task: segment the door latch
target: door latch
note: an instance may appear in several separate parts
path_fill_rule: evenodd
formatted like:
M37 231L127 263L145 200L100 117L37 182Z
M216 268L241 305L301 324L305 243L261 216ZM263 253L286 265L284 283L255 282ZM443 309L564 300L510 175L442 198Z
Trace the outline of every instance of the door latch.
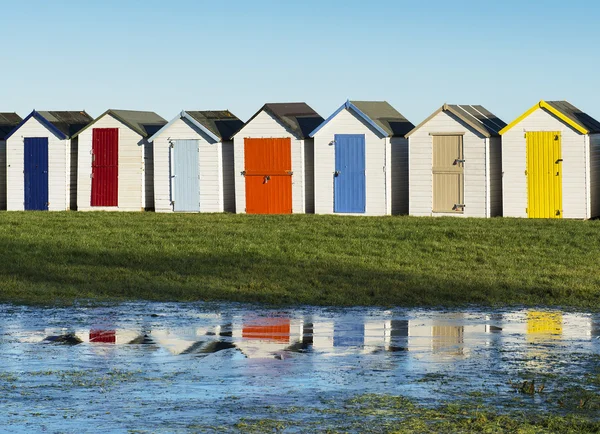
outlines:
M264 184L267 184L270 179L271 179L269 175L268 175L264 177Z
M337 177L340 175L341 171L336 170L334 173L334 176Z
M454 164L455 165L459 164L460 163L465 163L465 159L455 159Z

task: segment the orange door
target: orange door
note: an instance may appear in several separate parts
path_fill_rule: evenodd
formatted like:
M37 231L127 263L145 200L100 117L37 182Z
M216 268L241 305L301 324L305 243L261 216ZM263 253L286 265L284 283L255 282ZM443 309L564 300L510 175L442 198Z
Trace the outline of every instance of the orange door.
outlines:
M291 159L291 138L271 139L262 139L246 138L244 143L246 190L246 212L250 214L292 214L292 182Z

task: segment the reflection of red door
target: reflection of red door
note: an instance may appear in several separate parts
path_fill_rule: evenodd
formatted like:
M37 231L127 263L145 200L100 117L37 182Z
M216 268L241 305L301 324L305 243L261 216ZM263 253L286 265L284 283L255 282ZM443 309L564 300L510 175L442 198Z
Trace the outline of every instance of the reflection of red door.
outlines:
M290 340L290 320L285 318L265 318L243 325L242 337L248 339L257 339L284 343L288 343Z
M92 134L92 177L91 200L91 206L118 206L118 128L94 128Z
M287 214L292 213L292 181L291 158L291 138L264 139L246 138L244 142L245 173L246 185L246 212L252 214Z
M89 335L89 341L93 343L109 343L116 344L116 330L90 330Z

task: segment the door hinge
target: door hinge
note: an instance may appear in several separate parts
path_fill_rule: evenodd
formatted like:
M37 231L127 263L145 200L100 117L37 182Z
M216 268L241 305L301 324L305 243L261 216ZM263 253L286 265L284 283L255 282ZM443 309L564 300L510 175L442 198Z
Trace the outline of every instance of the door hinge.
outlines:
M242 171L241 174L242 176L246 176L246 171Z

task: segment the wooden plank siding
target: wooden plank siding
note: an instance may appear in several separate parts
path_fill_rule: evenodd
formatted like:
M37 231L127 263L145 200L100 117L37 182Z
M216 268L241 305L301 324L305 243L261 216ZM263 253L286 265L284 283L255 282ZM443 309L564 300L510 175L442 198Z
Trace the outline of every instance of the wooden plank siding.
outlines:
M0 210L6 210L7 206L6 187L6 140L0 140Z
M298 139L294 136L277 120L265 111L262 111L250 122L245 125L234 137L234 162L235 192L235 207L237 213L246 213L246 191L245 178L242 173L245 169L244 152L244 138L291 138L292 178L292 213L305 213L306 207L305 190L306 192L305 173L305 140Z
M223 165L223 144L215 141L186 119L178 119L160 134L153 142L154 160L154 188L155 208L156 212L173 212L173 207L171 203L171 183L170 140L197 140L199 148L199 171L200 181L199 196L200 212L224 212ZM227 198L231 202L233 198Z
M590 207L591 213L590 218L600 217L600 134L593 134L589 136L590 156Z
M392 195L391 191L392 177L391 165L392 161L392 153L388 138L383 137L364 121L345 108L319 130L314 138L314 180L315 214L334 214L335 145L333 143L335 134L360 134L365 136L365 164L366 204L365 213L355 215L386 215L391 214Z
M71 151L70 140L60 140L35 118L31 117L20 129L6 141L6 209L13 211L24 211L24 138L48 137L48 211L62 211L70 209L70 190L71 186L70 169L70 157Z
M586 159L587 153L585 136L574 130L556 117L542 109L538 109L513 127L502 136L503 201L503 216L508 217L527 217L527 208L528 198L526 170L526 143L525 132L546 131L561 131L562 156L563 160L562 169L563 218L582 219L589 218L588 209L589 194L586 179L588 175Z
M148 189L145 182L153 182L151 169L149 174L145 174L145 159L148 155L144 148L150 146L146 140L140 135L111 116L106 115L82 132L78 137L78 183L77 202L78 210L83 211L142 211L150 202L145 201ZM118 163L119 167L118 190L118 207L91 207L91 200L92 133L94 128L119 128L119 148Z
M497 180L492 176L487 180L487 172L494 166L487 167L488 158L493 159L495 154L489 153L489 140L453 115L442 110L409 137L409 214L416 216L442 216L446 215L460 217L486 217L498 215L491 212L491 206L488 200L488 192L497 191L502 188L496 184ZM463 145L465 162L464 167L464 198L465 208L463 213L434 213L432 208L433 202L433 183L432 170L433 134L447 134L463 134Z

